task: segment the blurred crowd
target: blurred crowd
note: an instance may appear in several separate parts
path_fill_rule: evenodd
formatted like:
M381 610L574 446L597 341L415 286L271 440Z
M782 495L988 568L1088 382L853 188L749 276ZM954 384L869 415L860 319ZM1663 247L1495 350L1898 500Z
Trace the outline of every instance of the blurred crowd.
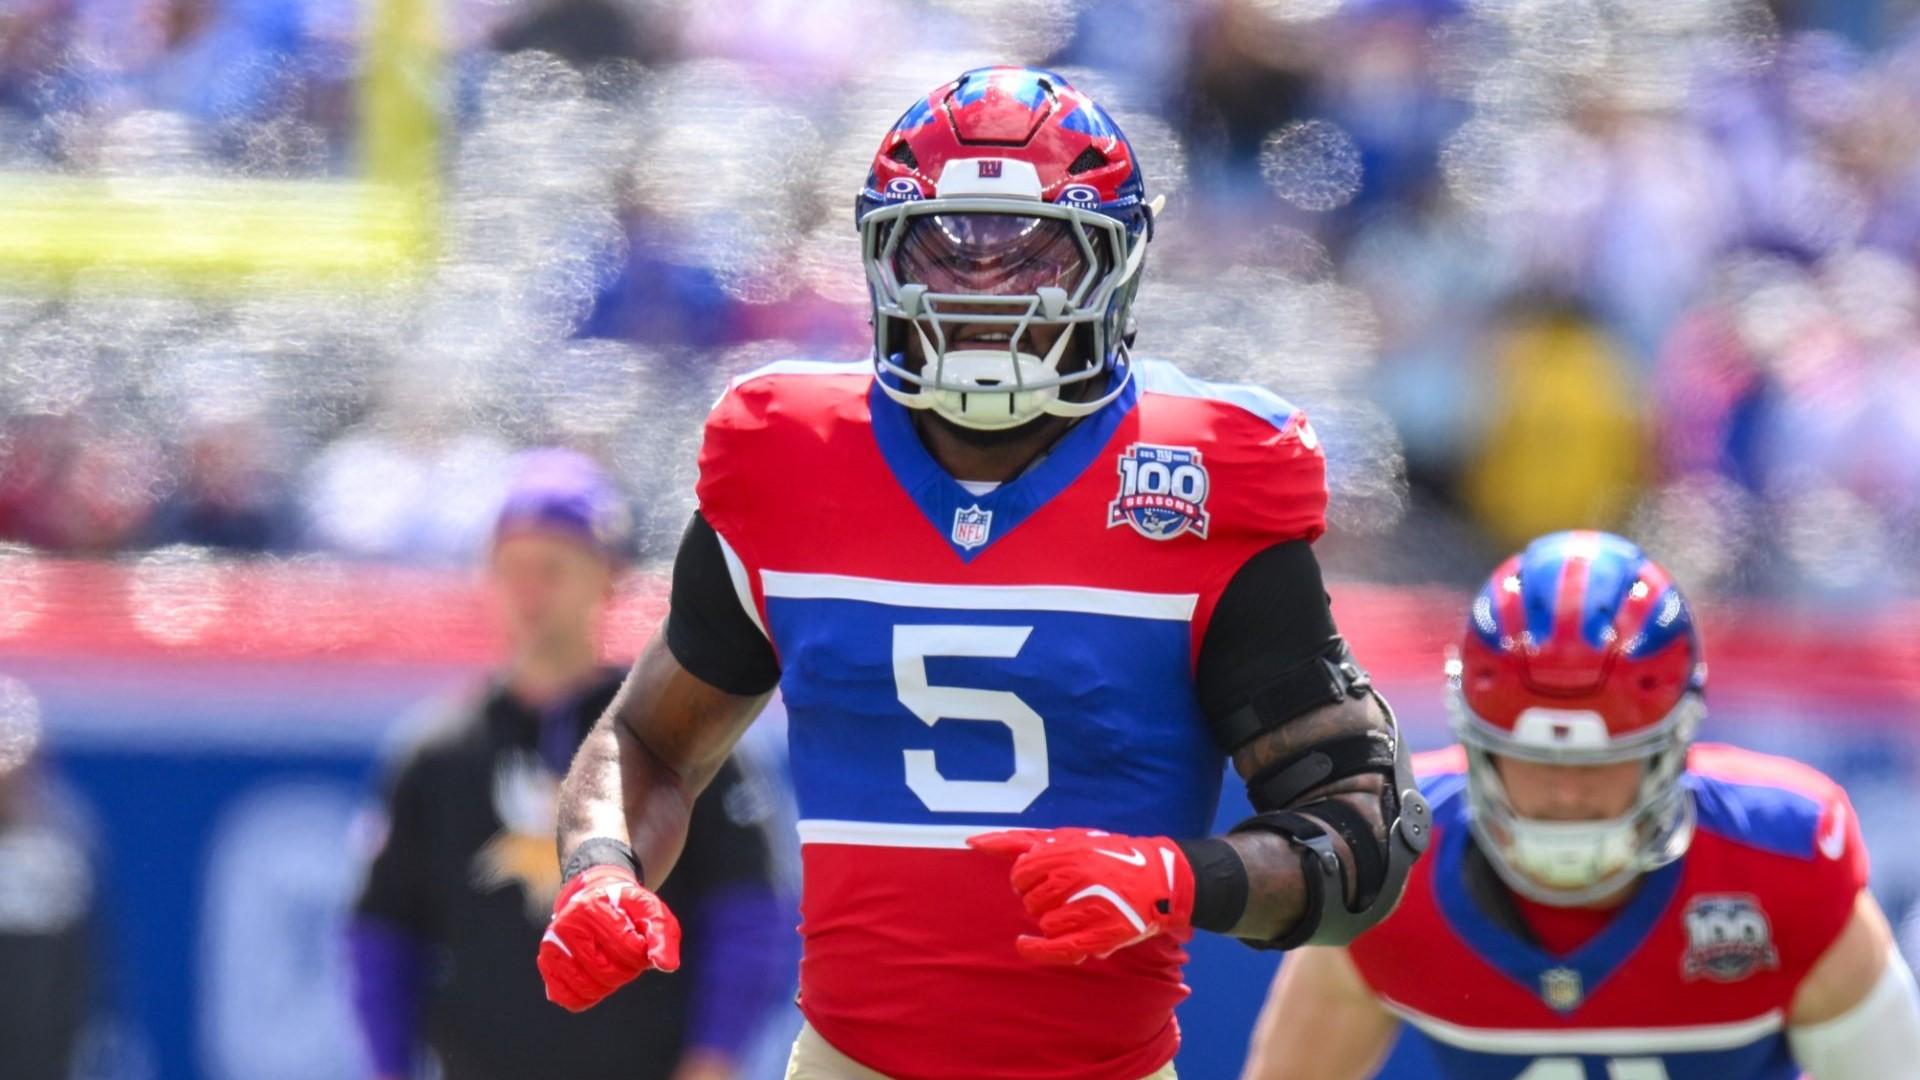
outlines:
M423 87L448 113L438 253L420 280L210 294L73 278L57 290L0 287L0 539L86 556L182 544L264 554L310 552L429 563L466 561L483 543L516 448L570 444L606 462L634 499L641 557L669 552L689 508L699 419L729 376L780 356L859 359L869 342L851 200L883 131L916 96L971 65L1009 61L1054 67L1107 104L1170 201L1147 264L1138 348L1212 377L1265 383L1309 410L1328 448L1335 496L1327 558L1338 572L1381 579L1464 582L1531 533L1577 524L1629 530L1696 589L1874 602L1913 596L1920 535L1920 58L1920 10L1894 0L1345 0L737 0L456 0L439 13L447 65ZM351 176L365 7L345 0L11 0L0 12L0 180L6 174Z

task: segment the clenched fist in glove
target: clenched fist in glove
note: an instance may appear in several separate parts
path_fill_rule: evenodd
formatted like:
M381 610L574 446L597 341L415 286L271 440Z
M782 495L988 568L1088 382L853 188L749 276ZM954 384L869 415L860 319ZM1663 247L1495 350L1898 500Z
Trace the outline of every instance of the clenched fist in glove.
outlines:
M1013 858L1011 882L1029 914L1039 921L1040 936L1022 935L1014 943L1021 956L1038 962L1076 964L1090 957L1102 958L1157 934L1169 934L1182 943L1190 937L1195 890L1195 876L1184 852L1167 837L1138 838L1079 828L1009 830L973 836L967 843L977 851Z
M549 1000L575 1013L589 1008L643 972L652 969L673 972L679 965L681 930L676 918L658 897L641 884L634 873L621 865L591 865L569 879L557 896L551 922L540 943L537 961Z

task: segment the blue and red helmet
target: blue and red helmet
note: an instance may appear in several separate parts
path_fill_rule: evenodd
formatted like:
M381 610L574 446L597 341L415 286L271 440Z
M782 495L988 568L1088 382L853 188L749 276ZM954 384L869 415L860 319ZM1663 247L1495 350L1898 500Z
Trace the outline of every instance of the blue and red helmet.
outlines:
M1143 237L1150 228L1144 183L1130 144L1104 109L1057 74L1043 69L997 66L970 70L913 103L884 137L856 205L856 225L875 209L905 201L939 198L943 173L958 159L1016 160L1033 167L1040 200L1108 214Z
M1625 538L1596 531L1569 531L1541 537L1497 567L1473 602L1463 639L1447 667L1455 732L1469 752L1469 789L1475 833L1493 865L1517 890L1549 903L1585 903L1682 853L1691 832L1692 806L1679 783L1687 750L1704 710L1705 665L1690 608L1668 573ZM1532 821L1519 816L1505 795L1493 759L1497 755L1564 765L1595 765L1637 760L1645 762L1640 792L1630 812L1617 820L1577 823Z
M1038 68L991 67L968 71L912 104L883 139L855 207L874 311L876 375L889 395L911 407L931 409L956 423L985 430L1019 426L1041 415L1084 416L1112 400L1125 385L1128 319L1154 214L1131 146L1104 110L1058 75ZM1043 324L1063 327L1049 348L1030 347L1029 329ZM919 362L903 362L912 335ZM1062 389L1082 382L1091 386L1063 395ZM1082 346L1063 364L1073 341Z

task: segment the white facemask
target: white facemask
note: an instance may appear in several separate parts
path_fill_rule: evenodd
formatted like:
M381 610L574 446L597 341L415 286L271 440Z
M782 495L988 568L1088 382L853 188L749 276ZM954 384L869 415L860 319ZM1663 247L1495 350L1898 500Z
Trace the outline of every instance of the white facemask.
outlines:
M1543 904L1578 907L1611 896L1643 874L1677 858L1690 842L1694 818L1692 798L1678 783L1685 750L1653 756L1631 810L1616 818L1585 821L1552 821L1520 817L1510 802L1491 757L1483 750L1469 749L1469 795L1474 835L1490 864L1511 889Z
M1633 862L1639 838L1634 814L1604 821L1588 822L1539 821L1517 818L1501 823L1511 834L1504 854L1515 869L1548 887L1563 890L1584 889L1619 873Z
M1018 342L1006 349L975 348L940 351L918 320L912 324L922 344L929 384L920 390L931 410L962 426L982 430L994 430L1020 426L1048 412L1059 397L1058 363L1075 328L1070 325L1064 328L1044 358L1017 348ZM1035 388L1010 392L1012 385Z

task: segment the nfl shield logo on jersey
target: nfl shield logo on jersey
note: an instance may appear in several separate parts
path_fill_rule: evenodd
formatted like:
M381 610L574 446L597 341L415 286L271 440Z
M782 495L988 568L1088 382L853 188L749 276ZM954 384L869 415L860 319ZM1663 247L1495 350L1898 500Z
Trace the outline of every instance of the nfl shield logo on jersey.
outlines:
M1704 976L1720 982L1730 982L1745 978L1761 969L1776 969L1779 965L1778 954L1771 940L1770 922L1754 898L1743 895L1696 896L1689 904L1683 916L1689 944L1683 964L1683 976L1690 980Z
M977 504L972 507L957 509L951 535L954 544L965 551L983 546L989 538L992 511L983 509Z
M1578 971L1567 967L1555 967L1542 972L1540 979L1541 996L1545 1003L1557 1011L1566 1012L1578 1006L1583 998L1582 978Z
M1131 445L1117 460L1121 481L1117 498L1109 504L1108 528L1127 523L1143 536L1156 541L1171 540L1189 531L1201 539L1206 538L1209 516L1204 506L1208 491L1208 475L1201 461L1201 453L1192 447L1171 447L1140 443Z

